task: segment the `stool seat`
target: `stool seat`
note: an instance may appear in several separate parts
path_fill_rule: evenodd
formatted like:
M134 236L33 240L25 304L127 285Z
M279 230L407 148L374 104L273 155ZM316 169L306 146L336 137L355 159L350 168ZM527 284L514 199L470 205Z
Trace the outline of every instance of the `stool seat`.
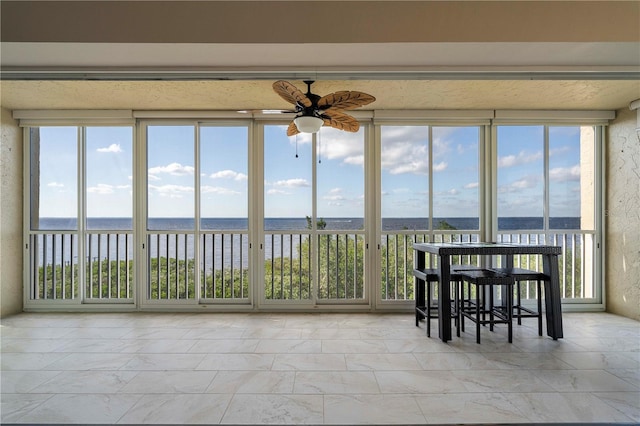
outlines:
M513 277L515 282L516 300L513 306L513 317L517 319L518 325L522 324L521 318L538 318L538 335L542 337L542 281L550 280L548 275L534 270L519 268L491 268L493 271ZM521 281L536 281L537 285L537 310L523 306L521 300Z
M430 338L430 319L437 319L439 310L437 303L432 297L435 293L432 287L433 284L437 285L439 281L439 270L436 268L429 268L417 269L412 270L415 278L415 288L414 292L415 304L416 326L419 326L420 320L426 319L426 334ZM460 281L458 273L458 268L470 268L477 269L477 266L465 265L451 265L450 269L451 283ZM451 315L457 323L458 319L457 310L458 303L455 300L451 302ZM457 293L454 288L451 294L456 295Z

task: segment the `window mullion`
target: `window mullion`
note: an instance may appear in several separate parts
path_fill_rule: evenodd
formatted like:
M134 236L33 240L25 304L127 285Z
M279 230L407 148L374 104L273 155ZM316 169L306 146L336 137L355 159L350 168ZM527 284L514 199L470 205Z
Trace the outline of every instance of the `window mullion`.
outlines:
M87 300L86 287L87 283L86 280L92 278L86 276L87 262L91 263L91 259L86 257L87 247L86 222L86 127L79 125L77 134L78 136L78 178L77 189L78 193L77 202L77 216L76 229L78 241L78 256L79 260L78 265L79 269L78 274L78 290L80 294L76 296L80 304Z

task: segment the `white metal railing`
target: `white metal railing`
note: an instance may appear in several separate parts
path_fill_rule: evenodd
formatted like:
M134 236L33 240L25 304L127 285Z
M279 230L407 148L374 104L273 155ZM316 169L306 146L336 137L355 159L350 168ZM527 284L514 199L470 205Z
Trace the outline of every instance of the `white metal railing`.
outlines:
M559 266L561 293L565 300L591 299L595 297L594 267L595 263L595 231L572 230L567 232L553 231L546 233L538 231L502 232L498 233L498 242L512 242L522 244L541 244L556 245L562 247L562 253L558 258ZM514 256L514 266L538 271L542 271L542 256L526 255ZM535 286L528 283L526 292L529 298L535 297Z
M133 234L129 231L90 231L85 234L86 238L85 252L87 259L85 278L85 291L84 298L89 299L131 299L133 295L134 269L133 244Z
M195 282L194 234L188 231L182 232L171 231L173 232L156 232L147 234L147 290L146 295L149 300L159 300L172 301L196 299Z
M133 232L129 231L86 231L83 250L84 262L79 262L79 248L77 231L33 231L29 238L29 276L31 300L72 300L82 298L95 301L132 299L134 278ZM346 231L322 230L315 233L295 231L266 232L264 243L264 296L266 300L310 300L314 287L317 300L340 300L357 302L365 297L367 286L365 282L365 244L363 231ZM194 248L195 236L193 232L156 232L147 235L147 273L146 294L149 299L170 301L189 300L245 300L249 299L249 245L247 231L204 231L199 235L200 265L195 264ZM568 231L545 233L538 231L511 231L498 233L498 241L525 244L549 244L563 247L559 262L561 292L566 301L588 300L595 297L595 231ZM381 278L378 290L383 301L400 301L413 300L413 242L479 241L479 231L383 231L380 242ZM542 271L542 257L537 255L519 255L514 257L514 266ZM451 263L479 265L478 256L456 256ZM535 299L536 286L528 282L522 288L523 299ZM437 257L429 256L426 263L431 267L437 267ZM199 296L195 290L197 272L200 276Z
M33 232L29 238L29 251L30 255L29 268L30 298L34 300L44 299L59 300L72 300L79 296L78 244L77 233L71 232L55 231L57 232Z
M398 230L383 232L381 242L381 300L385 301L400 300L414 300L414 280L413 273L414 255L412 247L412 243L435 242L470 242L479 240L479 232L473 231L462 232L458 231L433 231ZM479 265L477 256L466 255L453 257L452 264ZM438 266L437 257L428 254L426 260L427 265L434 268Z
M200 234L200 271L201 281L200 286L201 290L200 299L229 300L247 299L249 295L249 240L247 231L207 231Z
M310 235L307 231L303 233L293 231L289 232L265 232L264 248L265 258L264 281L264 296L266 300L310 300L312 296L312 272L311 261L312 251Z

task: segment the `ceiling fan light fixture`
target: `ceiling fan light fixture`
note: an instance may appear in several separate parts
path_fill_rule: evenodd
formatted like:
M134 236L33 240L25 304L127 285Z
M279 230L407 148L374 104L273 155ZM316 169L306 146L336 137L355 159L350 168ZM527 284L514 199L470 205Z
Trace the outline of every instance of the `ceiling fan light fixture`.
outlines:
M323 124L323 120L321 118L313 116L299 116L294 119L294 123L300 132L309 133L315 133L319 131Z

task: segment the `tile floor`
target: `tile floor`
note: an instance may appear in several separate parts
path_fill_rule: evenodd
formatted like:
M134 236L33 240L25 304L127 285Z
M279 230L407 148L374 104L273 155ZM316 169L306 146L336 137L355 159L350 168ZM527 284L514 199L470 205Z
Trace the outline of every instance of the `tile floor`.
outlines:
M16 423L333 424L588 423L640 423L640 323L606 313L570 313L564 315L564 339L555 341L537 336L535 319L514 327L514 344L507 344L504 325L492 333L483 329L482 344L477 345L472 330L446 344L425 335L424 323L417 329L412 314L219 314L137 313L51 314L25 313L1 320L1 423Z

